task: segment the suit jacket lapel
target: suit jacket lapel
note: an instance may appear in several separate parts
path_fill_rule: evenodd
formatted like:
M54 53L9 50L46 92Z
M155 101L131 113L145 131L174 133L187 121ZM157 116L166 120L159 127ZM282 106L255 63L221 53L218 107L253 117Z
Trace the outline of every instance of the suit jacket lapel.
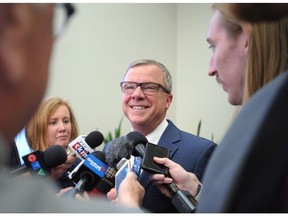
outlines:
M169 158L172 159L175 152L178 148L178 147L179 146L174 144L178 143L180 140L181 142L180 131L169 119L168 121L169 125L167 127L160 139L158 145L169 149Z
M169 125L167 127L161 137L159 141L158 145L169 149L169 158L172 159L174 154L178 148L178 146L174 144L178 142L181 140L180 134L180 130L169 120L168 121ZM148 186L151 181L150 182L149 176L150 174L143 170L138 179L142 186L145 188Z

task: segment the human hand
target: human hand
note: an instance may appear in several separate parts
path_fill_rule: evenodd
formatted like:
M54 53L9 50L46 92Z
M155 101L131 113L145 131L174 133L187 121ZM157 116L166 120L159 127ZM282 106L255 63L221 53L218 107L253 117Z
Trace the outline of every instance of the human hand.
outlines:
M141 206L145 191L143 187L141 185L137 180L135 175L133 172L129 172L123 181L121 182L118 193L118 197L116 199L116 189L114 188L110 190L107 194L107 198L113 203L119 203L128 207L134 207L138 208Z
M55 178L55 179L60 178L62 174L74 164L77 158L78 157L76 157L72 155L68 152L67 153L67 159L65 163L51 169L51 176Z
M150 176L150 179L154 181L154 182L162 193L171 198L171 194L167 188L162 185L164 184L168 184L172 182L174 179L174 183L175 182L179 188L179 189L188 191L195 197L197 192L198 184L202 183L198 180L198 179L196 175L193 173L187 172L183 167L178 164L167 158L163 158L155 157L153 158L156 163L161 164L169 168L169 173L172 178L166 177L162 174L154 174Z
M116 189L114 188L112 188L106 195L109 200L113 203L116 203Z
M78 193L74 195L74 198L78 200L90 200L89 194L85 191L84 192L80 194ZM57 196L62 196L69 193L69 191L73 190L75 188L73 187L66 187L68 188L64 188L59 191L56 195Z

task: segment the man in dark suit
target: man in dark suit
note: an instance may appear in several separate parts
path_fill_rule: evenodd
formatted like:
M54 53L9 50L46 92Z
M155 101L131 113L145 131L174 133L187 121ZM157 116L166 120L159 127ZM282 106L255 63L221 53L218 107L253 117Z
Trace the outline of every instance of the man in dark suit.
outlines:
M149 142L169 149L169 155L170 159L182 165L188 171L193 173L201 180L207 163L216 145L211 141L183 131L176 127L170 120L166 119L166 113L172 101L173 96L172 91L172 78L167 68L162 64L154 60L145 59L133 62L128 68L121 83L121 89L123 93L122 109L125 115L129 120L132 126L132 130L140 132L146 137ZM171 200L162 194L149 178L149 174L143 171L139 177L140 182L145 189L145 194L142 206L153 212L169 213L178 212L176 208L171 204ZM104 150L108 149L107 144ZM196 195L196 191L191 195Z
M216 145L210 141L203 138L198 137L192 134L182 131L178 128L169 120L167 120L168 124L166 128L159 141L158 145L169 149L169 155L170 159L182 165L184 169L193 173L197 176L200 181L201 181L206 165ZM144 171L140 176L139 180L142 185L145 189L145 193L142 206L154 212L177 212L176 208L171 204L171 200L163 195L153 183L150 179L150 174ZM197 188L195 187L194 193L191 194L195 197L196 196Z

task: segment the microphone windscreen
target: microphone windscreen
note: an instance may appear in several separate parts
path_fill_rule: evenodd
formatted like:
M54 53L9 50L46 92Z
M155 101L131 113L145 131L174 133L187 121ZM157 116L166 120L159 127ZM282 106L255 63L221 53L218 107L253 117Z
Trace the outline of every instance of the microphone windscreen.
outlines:
M93 131L89 133L85 138L85 142L93 149L102 144L102 143L104 139L103 134L101 132L97 131Z
M126 158L128 159L130 158L134 148L133 141L126 136L121 136L112 140L110 144L107 148L106 153L106 161L109 167L111 167L116 168L118 163L122 158Z
M133 142L134 150L132 151L132 155L134 156L138 156L143 157L145 151L146 145L148 142L147 138L141 133L137 131L132 131L127 134L127 137Z
M141 144L146 144L148 141L146 137L141 133L137 131L132 131L128 133L127 136L130 140L132 140L134 145Z
M67 158L67 153L64 147L63 147L59 145L55 145L46 149L43 153L43 159L48 168L52 168L60 165L66 162Z

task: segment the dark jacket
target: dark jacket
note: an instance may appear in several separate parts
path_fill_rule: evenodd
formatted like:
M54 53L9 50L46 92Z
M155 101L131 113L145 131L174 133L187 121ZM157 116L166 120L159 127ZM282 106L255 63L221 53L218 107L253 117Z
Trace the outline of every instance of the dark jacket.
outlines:
M158 145L169 149L169 158L175 162L181 165L186 171L193 172L198 178L201 181L205 168L210 157L214 149L217 145L211 141L186 132L182 131L175 126L170 120L166 120L168 121L168 125L161 137L159 141ZM144 171L139 177L139 181L145 189L145 195L143 201L142 207L143 207L153 212L166 213L174 213L178 212L176 208L171 204L171 200L161 193L155 185L149 179L149 174ZM105 145L104 151L108 149L109 143Z

